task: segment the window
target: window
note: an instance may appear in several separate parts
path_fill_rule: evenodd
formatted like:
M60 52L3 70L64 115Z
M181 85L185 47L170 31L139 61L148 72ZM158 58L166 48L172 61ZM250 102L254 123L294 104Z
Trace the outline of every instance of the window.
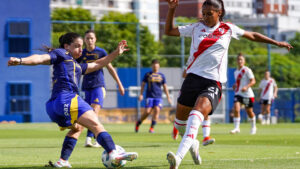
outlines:
M114 1L113 0L109 0L108 3L108 7L114 7Z
M286 36L287 35L283 34L281 36L281 41L286 41Z
M26 115L30 114L31 108L31 83L21 83L15 82L17 83L12 82L8 82L7 85L7 102L8 100L7 107L7 114L12 115L17 114Z
M6 36L5 43L6 57L22 57L27 56L31 54L31 21L28 19L10 19L7 21L6 28Z

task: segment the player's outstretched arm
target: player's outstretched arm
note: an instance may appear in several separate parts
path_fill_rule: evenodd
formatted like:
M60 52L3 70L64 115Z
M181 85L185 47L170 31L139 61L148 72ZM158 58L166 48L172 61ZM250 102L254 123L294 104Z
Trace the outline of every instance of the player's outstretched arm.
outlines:
M178 6L178 0L167 0L169 5L169 7L166 21L165 28L165 34L171 36L180 36L180 31L179 33L178 27L175 27L174 24L175 11L177 6Z
M10 59L8 61L7 65L10 66L26 65L30 66L39 65L50 65L50 61L51 59L49 54L45 54L39 55L40 54L35 54L30 56L22 58L10 57Z
M108 55L91 63L88 63L88 65L87 69L85 73L86 74L93 72L102 68L107 65L119 55L120 55L124 52L129 50L130 49L126 48L127 46L127 42L126 40L122 40L119 44L116 50L111 53Z
M261 42L275 45L279 47L283 47L288 49L289 50L293 48L289 43L285 42L280 42L272 39L268 37L257 32L253 32L245 31L244 35L242 36L252 41Z
M123 96L125 94L125 90L121 82L117 73L111 63L110 63L106 66L109 72L114 79L118 85L120 94Z

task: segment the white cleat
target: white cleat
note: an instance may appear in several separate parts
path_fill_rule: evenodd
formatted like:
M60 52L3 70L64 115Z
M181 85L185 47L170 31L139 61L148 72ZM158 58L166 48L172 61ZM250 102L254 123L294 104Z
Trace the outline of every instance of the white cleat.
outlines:
M257 130L257 128L255 127L253 127L250 132L251 135L255 135Z
M196 139L192 145L189 150L192 156L194 163L194 164L199 165L202 163L201 156L200 158L199 151L199 141Z
M234 128L236 129L231 130L230 132L231 134L235 134L240 133L240 129Z
M94 146L92 142L92 138L91 137L87 137L85 143L85 147L93 147Z
M180 165L180 161L179 157L176 156L173 152L169 152L167 155L167 159L170 165L170 168L168 169L178 169L179 165Z
M53 167L58 168L72 168L71 163L70 165L69 161L66 161L62 159L59 159L55 164L54 162Z
M100 148L102 146L100 145L99 144L97 141L91 146L95 148Z
M128 161L132 161L136 159L137 159L138 155L138 153L134 152L123 152L125 153L121 153L114 156L112 160L112 163L116 164L116 165L120 163L120 161L124 160Z

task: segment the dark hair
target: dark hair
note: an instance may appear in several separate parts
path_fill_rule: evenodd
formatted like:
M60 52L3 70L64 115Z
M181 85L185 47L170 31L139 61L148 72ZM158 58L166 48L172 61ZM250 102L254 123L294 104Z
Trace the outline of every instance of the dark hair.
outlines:
M243 53L240 52L237 56L237 58L241 56L242 57L244 57Z
M87 30L84 35L85 35L89 33L94 33L96 35L95 31L91 29L89 30Z
M152 64L159 64L159 60L157 59L153 59L152 62Z
M224 17L226 12L225 11L224 4L223 0L206 0L203 4L202 6L212 6L217 9L220 10L222 10L222 13L220 17L219 18L220 21L223 21L223 17Z
M60 36L59 41L60 45L59 48L64 48L64 44L68 44L69 45L74 42L75 39L80 38L82 37L78 34L73 32L70 32L65 34L61 36Z

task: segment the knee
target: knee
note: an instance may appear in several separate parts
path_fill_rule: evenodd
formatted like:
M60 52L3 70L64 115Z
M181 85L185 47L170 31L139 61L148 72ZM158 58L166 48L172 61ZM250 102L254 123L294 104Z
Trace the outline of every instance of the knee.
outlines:
M174 122L174 127L178 130L180 135L183 136L185 132L186 128L187 121L179 120L176 118Z

